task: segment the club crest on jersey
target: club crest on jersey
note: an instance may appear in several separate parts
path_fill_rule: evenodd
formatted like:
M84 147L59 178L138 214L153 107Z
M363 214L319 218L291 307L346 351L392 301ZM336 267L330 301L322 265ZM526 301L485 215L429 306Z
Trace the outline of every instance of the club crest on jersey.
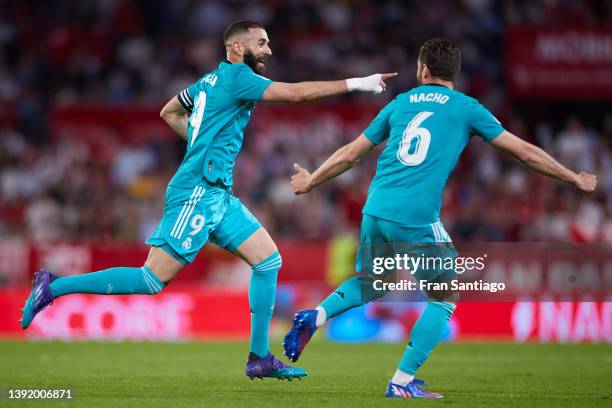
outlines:
M182 246L183 249L188 250L191 248L192 244L192 239L190 236L183 241Z

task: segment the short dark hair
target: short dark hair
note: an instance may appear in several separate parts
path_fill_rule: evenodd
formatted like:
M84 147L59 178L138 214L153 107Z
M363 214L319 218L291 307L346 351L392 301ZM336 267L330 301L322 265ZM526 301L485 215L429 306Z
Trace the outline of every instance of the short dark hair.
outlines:
M224 33L223 40L226 45L228 41L232 37L237 34L246 32L252 28L260 28L265 30L265 27L261 24L257 22L252 21L248 21L244 20L246 21L241 21L235 22L229 25L226 29Z
M454 82L459 73L461 66L461 51L454 43L446 39L430 39L421 46L419 53L419 62L427 66L433 77L447 81Z

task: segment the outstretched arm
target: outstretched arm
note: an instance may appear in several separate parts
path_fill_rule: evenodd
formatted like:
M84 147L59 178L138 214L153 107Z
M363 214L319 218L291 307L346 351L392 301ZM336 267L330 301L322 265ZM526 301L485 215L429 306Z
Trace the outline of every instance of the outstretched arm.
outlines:
M571 184L585 193L590 193L595 189L597 182L597 176L584 172L576 173L568 169L558 162L542 149L521 139L508 131L503 131L500 135L490 143L500 150L512 156L530 168L540 173Z
M169 100L160 112L160 116L182 139L187 140L188 138L188 117L187 115L188 111L181 105L176 96Z
M293 164L297 173L291 177L291 185L294 192L297 195L306 193L316 186L325 182L343 173L354 166L360 159L372 150L375 145L362 134L352 142L340 148L334 153L315 171L311 174L305 169L297 164Z
M397 75L397 73L387 73L385 74L375 74L368 77L333 81L321 81L292 83L274 82L269 85L263 94L262 100L270 102L280 102L295 103L312 101L327 97L339 95L354 91L367 91L375 93L382 93L386 88L384 81Z

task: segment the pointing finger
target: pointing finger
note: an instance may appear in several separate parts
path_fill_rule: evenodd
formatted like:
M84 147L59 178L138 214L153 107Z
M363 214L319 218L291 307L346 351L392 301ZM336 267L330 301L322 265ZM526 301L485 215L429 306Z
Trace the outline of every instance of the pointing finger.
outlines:
M398 73L396 72L392 73L386 73L381 75L381 79L383 80L387 79L392 78L398 75Z

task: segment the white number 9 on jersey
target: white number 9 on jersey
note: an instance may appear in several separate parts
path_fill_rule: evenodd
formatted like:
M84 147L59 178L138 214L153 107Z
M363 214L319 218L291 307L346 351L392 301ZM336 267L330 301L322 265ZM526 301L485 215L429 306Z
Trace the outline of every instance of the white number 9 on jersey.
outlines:
M192 128L192 136L191 140L190 145L193 145L195 141L199 134L200 127L202 122L204 112L206 104L206 92L200 91L196 98L195 105L194 109L190 116L189 121Z
M429 147L431 139L431 135L428 129L420 126L425 120L433 114L433 112L420 112L409 122L402 136L397 153L397 157L400 162L407 166L416 166L420 164L425 160Z

